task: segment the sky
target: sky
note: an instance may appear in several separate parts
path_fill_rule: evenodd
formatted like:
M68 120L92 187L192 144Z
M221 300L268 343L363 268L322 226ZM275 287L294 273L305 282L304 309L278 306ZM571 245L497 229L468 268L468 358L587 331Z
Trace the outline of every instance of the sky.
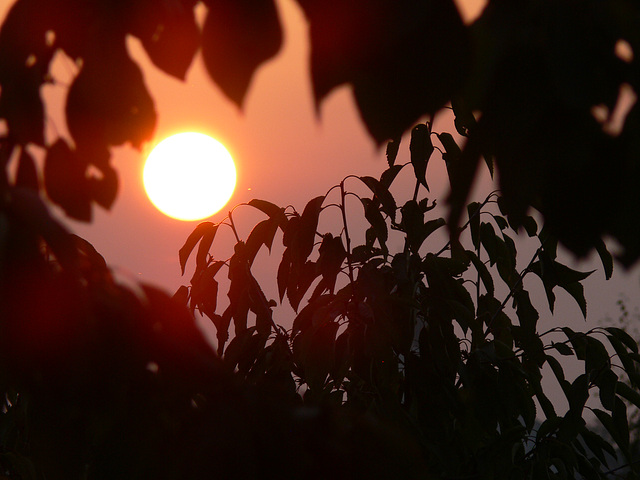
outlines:
M140 281L152 283L172 292L188 282L193 267L181 278L177 252L198 222L182 222L165 216L155 209L144 193L142 175L144 160L152 145L173 133L195 131L209 134L223 143L235 159L238 172L237 188L227 207L207 220L220 222L232 206L257 198L268 200L281 206L292 205L301 212L308 200L324 193L348 174L379 176L386 167L384 149L378 149L366 133L347 87L336 89L323 103L319 113L314 109L308 65L307 26L301 12L293 0L278 0L279 11L285 30L284 46L278 55L259 69L254 77L243 111L238 110L207 77L199 54L192 66L185 82L171 78L153 66L136 40L132 38L128 44L131 54L143 69L146 83L156 103L158 123L154 140L140 152L128 147L113 148L112 161L120 176L120 192L110 212L96 208L92 224L83 224L63 219L70 229L90 241L105 257L121 281L133 284ZM589 303L589 323L594 325L606 317L618 318L616 301L626 295L630 309L635 309L640 275L637 270L625 273L619 266L612 281L604 283L604 275L596 259L574 264L572 257L566 256L572 266L587 269L600 268L586 283L586 296ZM47 138L67 135L62 112L67 89L74 73L74 65L66 58L57 58L54 74L60 82L43 90L48 110ZM559 291L555 321L541 308L547 322L566 323L580 329L584 327L578 307L568 296ZM431 189L429 196L445 203L447 180L443 162L436 158L429 163L428 178ZM234 216L244 237L261 216L247 207L236 209ZM223 259L230 257L233 241L229 232L221 232L213 246ZM486 172L477 184L472 200L480 200L495 188ZM465 19L470 20L482 9L482 1L466 0L463 6ZM272 281L264 290L274 298L275 271L256 274ZM406 135L400 149L399 163L408 161L408 140ZM454 131L445 118L434 126L436 131ZM0 19L12 2L8 0L0 0ZM277 259L265 260L266 267L275 268Z

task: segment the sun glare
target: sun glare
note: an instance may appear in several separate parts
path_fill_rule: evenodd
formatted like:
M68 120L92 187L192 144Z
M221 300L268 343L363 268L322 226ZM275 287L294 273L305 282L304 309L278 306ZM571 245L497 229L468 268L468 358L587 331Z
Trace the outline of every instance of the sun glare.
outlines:
M184 221L200 220L209 217L224 207L233 193L236 183L236 169L231 155L220 142L204 134L192 132L174 134L157 144L148 157L144 167L143 176L144 187L149 198L156 208L166 215Z

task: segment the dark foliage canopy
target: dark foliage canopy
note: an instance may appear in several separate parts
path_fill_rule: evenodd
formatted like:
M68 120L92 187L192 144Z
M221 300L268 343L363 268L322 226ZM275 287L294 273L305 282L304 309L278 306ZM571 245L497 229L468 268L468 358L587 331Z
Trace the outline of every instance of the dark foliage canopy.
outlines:
M297 0L309 23L311 79L317 104L335 87L350 84L363 120L376 144L398 138L424 116L434 117L444 106L453 106L458 132L469 138L460 152L449 153L456 177L450 199L452 224L459 220L480 159L485 157L495 163L505 201L510 203L513 217L524 218L530 206L542 211L549 227L577 254L586 254L603 235L613 235L622 246L621 259L629 265L640 255L637 187L640 128L637 105L631 101L621 104L621 91L637 91L639 85L640 11L633 0L530 0L516 4L501 0L491 0L481 16L469 26L463 23L453 0L404 0L328 2ZM7 159L15 146L40 145L48 150L44 186L50 198L74 217L89 220L93 203L109 208L114 199L118 181L109 164L108 147L128 142L137 147L152 133L157 116L140 71L124 47L127 34L139 38L156 67L182 80L200 48L210 77L234 103L241 107L256 69L280 50L282 32L274 0L204 1L209 11L201 30L194 17L195 0L149 1L18 0L9 12L0 34L0 117L6 120L10 131L4 140L3 156ZM79 73L70 88L65 114L75 145L44 145L43 131L45 120L40 88L52 80L49 69L52 58L61 50L78 63ZM628 112L616 132L609 128L614 115ZM32 171L30 156L23 152L24 171ZM96 166L101 175L87 174L89 165ZM594 108L605 114L594 117Z

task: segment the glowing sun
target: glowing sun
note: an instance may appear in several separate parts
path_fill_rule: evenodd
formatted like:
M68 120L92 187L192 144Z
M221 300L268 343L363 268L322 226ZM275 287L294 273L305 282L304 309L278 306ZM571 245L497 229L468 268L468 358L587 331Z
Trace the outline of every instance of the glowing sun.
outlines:
M158 210L171 217L186 221L197 220L209 217L224 207L233 193L236 183L236 170L232 157L224 146L215 139L201 133L187 132L173 135L158 143L148 157L143 170L143 181L148 197Z

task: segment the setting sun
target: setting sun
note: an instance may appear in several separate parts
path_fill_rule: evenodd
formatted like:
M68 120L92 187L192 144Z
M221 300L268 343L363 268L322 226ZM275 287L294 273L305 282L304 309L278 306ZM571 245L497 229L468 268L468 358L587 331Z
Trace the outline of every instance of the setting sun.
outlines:
M143 172L144 187L151 202L163 213L171 217L185 221L198 220L209 217L221 209L229 201L236 184L236 169L231 155L220 142L204 134L192 132L173 135L160 142L152 151L148 157Z

